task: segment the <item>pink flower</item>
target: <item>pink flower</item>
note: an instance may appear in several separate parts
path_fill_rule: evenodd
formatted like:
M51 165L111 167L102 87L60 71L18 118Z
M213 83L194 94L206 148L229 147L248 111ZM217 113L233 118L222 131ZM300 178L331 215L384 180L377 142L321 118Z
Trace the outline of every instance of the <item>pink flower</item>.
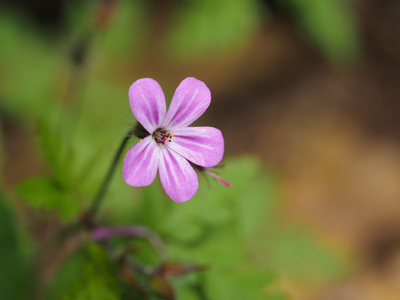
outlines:
M221 131L212 127L187 127L202 115L211 103L211 94L209 88L202 82L190 76L182 81L176 90L168 110L166 108L165 97L161 87L155 80L148 78L140 79L133 83L129 90L130 105L136 120L145 128L149 135L132 147L126 155L123 166L123 178L130 185L139 187L152 184L159 169L161 183L168 196L177 202L184 202L193 197L199 187L198 178L195 171L188 161L203 167L211 167L216 165L222 160L224 152L224 141Z

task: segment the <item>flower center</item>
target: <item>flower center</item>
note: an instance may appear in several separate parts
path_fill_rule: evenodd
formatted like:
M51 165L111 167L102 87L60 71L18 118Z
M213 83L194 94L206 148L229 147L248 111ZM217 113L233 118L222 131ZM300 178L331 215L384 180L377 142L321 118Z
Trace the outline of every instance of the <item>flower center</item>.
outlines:
M163 145L170 142L173 137L174 136L165 130L161 128L159 128L155 130L152 135L156 142Z

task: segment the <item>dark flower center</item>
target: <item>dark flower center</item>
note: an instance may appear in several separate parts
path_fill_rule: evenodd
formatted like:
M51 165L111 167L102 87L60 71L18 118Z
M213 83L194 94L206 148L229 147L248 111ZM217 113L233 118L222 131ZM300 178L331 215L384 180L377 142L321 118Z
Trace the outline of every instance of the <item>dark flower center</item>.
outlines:
M163 145L170 142L173 137L174 136L165 130L161 128L159 128L155 130L152 135L156 142Z

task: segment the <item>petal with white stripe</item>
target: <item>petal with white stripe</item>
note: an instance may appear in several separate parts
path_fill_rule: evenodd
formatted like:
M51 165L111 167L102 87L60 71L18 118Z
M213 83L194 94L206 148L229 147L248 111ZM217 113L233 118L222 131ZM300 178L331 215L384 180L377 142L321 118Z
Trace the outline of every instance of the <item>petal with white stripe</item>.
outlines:
M209 106L211 101L211 93L205 83L192 77L188 77L182 81L176 90L166 115L162 123L162 127L170 129L177 127L187 127L201 116Z
M186 127L182 128L177 128L172 132L173 136L170 143L168 143L168 147L193 163L205 167L211 167L217 165L222 160L224 152L224 140L221 131L212 127Z
M151 134L155 129L159 128L166 114L166 108L165 97L161 87L158 82L150 78L144 78L136 81L132 84L129 90L129 98L132 111L137 121Z
M138 187L142 186L146 186L152 183L156 176L159 163L161 155L161 149L154 141L150 135L140 142L133 146L128 152L125 158L123 165L123 178L129 185Z
M177 202L183 202L192 198L195 194L199 186L197 174L187 160L178 154L166 148L162 152L162 158L160 159L159 168L160 180L165 191L171 199Z

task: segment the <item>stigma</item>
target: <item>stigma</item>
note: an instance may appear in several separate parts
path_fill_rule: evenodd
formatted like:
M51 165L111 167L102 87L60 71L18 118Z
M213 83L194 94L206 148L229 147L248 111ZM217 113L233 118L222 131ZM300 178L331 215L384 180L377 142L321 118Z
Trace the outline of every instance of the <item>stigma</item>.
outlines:
M173 135L161 128L159 128L155 130L152 135L155 140L157 143L165 145L165 144L170 143L173 137Z

